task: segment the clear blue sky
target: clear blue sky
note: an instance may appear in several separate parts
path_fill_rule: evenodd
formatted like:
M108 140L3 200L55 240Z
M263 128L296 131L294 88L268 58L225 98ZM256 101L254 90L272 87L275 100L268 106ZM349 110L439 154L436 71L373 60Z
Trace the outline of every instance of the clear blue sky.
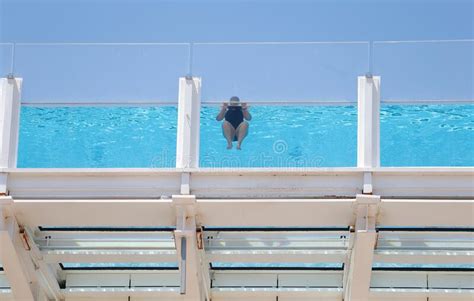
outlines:
M215 42L238 41L330 41L474 39L474 0L374 0L356 1L340 0L312 1L290 0L221 1L69 0L0 0L0 42ZM355 100L355 77L367 71L366 45L236 46L195 46L194 73L203 77L204 100L217 99L237 94L250 99L337 99ZM176 99L176 77L187 73L187 46L113 48L87 47L18 47L15 73L25 78L24 99L49 101L95 99L93 100ZM374 49L374 72L382 75L385 98L447 99L454 98L473 99L473 43L429 44L376 45ZM8 68L9 50L2 46L0 69L3 74ZM52 93L48 87L59 84L62 88Z

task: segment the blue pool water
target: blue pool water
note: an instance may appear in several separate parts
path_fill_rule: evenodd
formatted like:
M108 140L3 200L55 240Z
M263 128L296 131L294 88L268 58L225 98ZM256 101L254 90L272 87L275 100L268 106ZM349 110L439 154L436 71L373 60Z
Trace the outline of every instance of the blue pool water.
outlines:
M21 115L18 167L175 167L177 107L22 107ZM215 121L218 107L203 107L201 114L201 149L200 164L204 167L335 167L356 166L357 125L357 109L353 106L256 106L251 108L253 119L250 123L250 134L244 142L241 150L226 150L226 144L221 132L220 123ZM392 105L381 107L381 162L383 166L474 166L474 105Z

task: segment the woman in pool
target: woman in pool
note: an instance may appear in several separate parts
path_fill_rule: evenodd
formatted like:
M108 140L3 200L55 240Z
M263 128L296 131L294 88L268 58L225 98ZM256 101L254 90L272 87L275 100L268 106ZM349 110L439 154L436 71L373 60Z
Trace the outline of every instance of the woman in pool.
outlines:
M222 125L223 134L227 141L227 149L231 149L233 145L233 141L237 141L237 149L240 150L242 142L247 135L248 131L249 123L246 121L250 121L252 118L248 110L248 107L246 103L240 103L240 99L236 96L232 96L229 103L223 103L220 111L216 118L217 122L225 119Z

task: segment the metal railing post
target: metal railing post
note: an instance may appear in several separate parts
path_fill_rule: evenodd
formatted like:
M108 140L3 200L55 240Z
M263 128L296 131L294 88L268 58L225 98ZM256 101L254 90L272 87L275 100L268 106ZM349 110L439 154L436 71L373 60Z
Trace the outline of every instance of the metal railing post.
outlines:
M367 75L358 77L358 126L357 167L371 168L380 166L380 76L375 76Z
M0 78L0 133L1 137L0 144L0 168L12 168L16 167L17 159L18 137L20 106L20 98L22 79L14 78Z
M201 79L194 77L183 77L179 79L179 91L177 138L176 168L197 168L199 164L200 124L201 90Z

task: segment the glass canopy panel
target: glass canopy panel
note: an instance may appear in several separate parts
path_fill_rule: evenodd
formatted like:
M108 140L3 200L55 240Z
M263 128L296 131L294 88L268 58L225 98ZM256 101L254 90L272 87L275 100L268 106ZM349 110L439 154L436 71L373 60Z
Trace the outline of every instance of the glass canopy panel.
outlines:
M380 231L378 237L377 250L445 250L471 251L474 252L474 232L390 232Z
M343 250L347 249L349 241L349 231L319 232L304 231L298 232L294 231L290 232L268 232L264 231L240 232L212 231L205 231L204 234L206 250L320 250L322 249Z
M41 250L86 250L90 249L99 250L128 250L132 249L151 250L175 250L174 238L172 232L161 231L159 232L87 232L55 231L51 232L43 231L35 237L35 241L39 246Z
M404 271L402 270L409 271L414 271L418 270L429 271L451 271L456 272L454 271L469 272L474 272L474 263L466 264L407 264L395 264L375 262L373 264L373 270L387 270L397 271L395 270Z
M259 267L227 267L213 268L211 287L214 289L220 289L231 288L237 290L242 290L256 288L270 288L274 289L283 288L303 288L307 289L314 288L326 289L331 288L342 288L343 282L343 269L338 267L334 268L315 267L309 265L288 267L263 265Z
M443 293L455 292L459 294L461 292L474 289L474 265L472 264L391 264L374 262L373 266L371 280L371 289L388 289L392 291L396 289L411 290L415 289L434 290L443 290Z
M260 270L297 271L314 270L329 271L342 270L344 260L347 254L347 249L349 241L349 230L321 231L307 231L301 230L284 231L275 229L268 231L253 229L253 231L234 229L235 230L223 229L221 230L205 230L203 234L206 252L206 256L211 263L211 268L218 271L251 270Z

